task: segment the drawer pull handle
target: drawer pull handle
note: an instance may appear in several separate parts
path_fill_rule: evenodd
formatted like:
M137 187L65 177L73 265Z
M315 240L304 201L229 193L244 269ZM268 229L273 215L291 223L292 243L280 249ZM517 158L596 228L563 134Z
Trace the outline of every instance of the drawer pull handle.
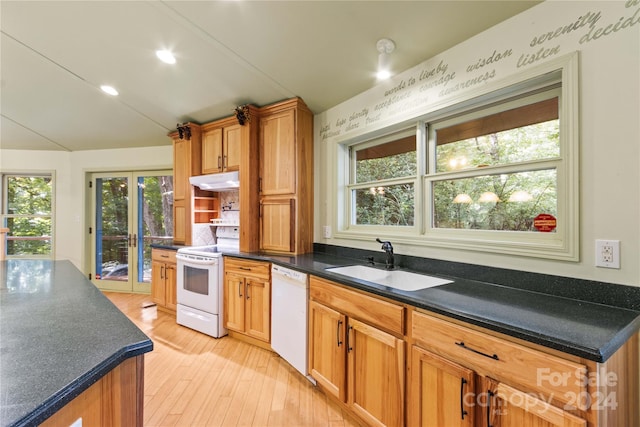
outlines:
M467 381L465 378L461 378L460 395L460 403L461 419L463 420L465 419L465 415L468 415L468 413L464 408L464 387L466 383L467 385Z
M251 271L251 268L249 267L244 267L240 266L239 269L242 270L247 271Z
M490 355L486 353L480 351L467 346L466 346L464 342L455 342L456 345L480 355L496 360L500 360L497 354Z
M342 342L340 338L341 336L340 332L341 330L342 322L343 324L342 320L338 320L337 325L337 345L339 348L342 344Z

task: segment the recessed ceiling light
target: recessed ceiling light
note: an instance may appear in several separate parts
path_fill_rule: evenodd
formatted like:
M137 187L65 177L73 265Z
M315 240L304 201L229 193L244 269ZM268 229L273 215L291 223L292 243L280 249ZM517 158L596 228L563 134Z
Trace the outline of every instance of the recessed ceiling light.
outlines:
M117 96L119 94L117 90L113 87L108 85L101 85L100 88L102 91L108 94L113 96Z
M157 50L156 52L156 56L163 62L164 62L168 64L174 64L176 63L176 59L175 57L170 51L166 50Z

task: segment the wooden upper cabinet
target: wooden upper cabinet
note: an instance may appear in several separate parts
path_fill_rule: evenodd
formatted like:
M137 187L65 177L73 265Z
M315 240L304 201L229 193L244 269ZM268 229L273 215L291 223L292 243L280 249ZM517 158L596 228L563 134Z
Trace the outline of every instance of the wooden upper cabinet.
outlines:
M232 126L224 128L223 137L223 166L225 171L235 171L240 169L240 163L242 136L242 129L241 125L237 124Z
M242 138L242 127L238 124L233 124L222 127L218 127L207 129L203 132L202 143L202 174L232 171L236 171L240 169L240 162Z
M201 126L193 123L188 123L189 128L191 133L190 138L180 138L179 133L176 131L169 134L173 141L173 148L174 168L173 173L174 195L174 242L189 245L191 244L191 231L192 217L193 213L191 208L192 188L188 180L192 176L201 174L201 152L202 148L201 141Z
M299 97L260 108L259 159L260 173L260 249L269 252L301 254L313 251L313 114Z
M296 155L295 124L296 110L290 110L270 115L262 118L260 127L261 169L261 195L273 195L292 194L296 192Z
M204 174L220 172L222 171L222 147L223 133L221 128L217 128L206 131L203 133L202 148L202 171Z

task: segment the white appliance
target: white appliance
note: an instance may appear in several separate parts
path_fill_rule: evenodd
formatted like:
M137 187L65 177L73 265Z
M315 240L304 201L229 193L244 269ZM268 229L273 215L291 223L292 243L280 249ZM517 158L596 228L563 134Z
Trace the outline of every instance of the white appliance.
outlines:
M297 370L315 384L315 380L308 375L307 328L308 321L307 314L308 288L308 276L304 273L277 265L272 264L272 308L271 331L271 343L272 349L288 362Z
M217 338L226 335L228 331L224 328L223 309L223 281L222 252L227 251L238 251L238 227L220 227L217 231L218 236L216 245L180 248L176 253L177 267L177 323Z
M239 187L239 173L235 170L234 172L218 173L206 175L194 176L190 177L190 184L198 187L203 190L214 191L224 191L238 189Z
M179 249L176 254L177 266L177 323L191 328L217 338L225 335L226 331L223 325L222 266L222 260L221 255L216 246L205 246L203 247L192 247Z

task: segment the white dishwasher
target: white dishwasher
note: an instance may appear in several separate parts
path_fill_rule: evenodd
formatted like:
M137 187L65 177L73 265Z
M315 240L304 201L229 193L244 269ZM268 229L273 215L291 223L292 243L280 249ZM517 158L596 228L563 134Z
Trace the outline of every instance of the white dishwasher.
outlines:
M295 270L272 264L272 307L271 330L271 343L272 349L288 362L297 370L315 384L314 380L308 376L307 345L307 330L308 278L306 274Z

